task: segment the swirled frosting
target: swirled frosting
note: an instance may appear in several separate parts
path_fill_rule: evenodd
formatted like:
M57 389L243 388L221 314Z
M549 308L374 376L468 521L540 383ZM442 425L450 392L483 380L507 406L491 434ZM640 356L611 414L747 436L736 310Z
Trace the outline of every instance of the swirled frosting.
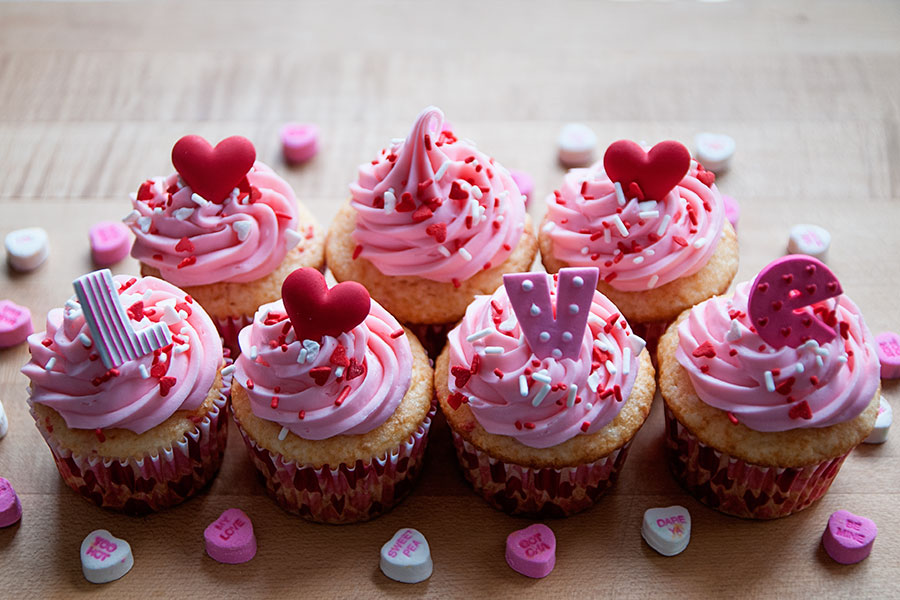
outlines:
M505 289L502 285L492 296L478 296L468 308L465 317L448 335L450 368L449 385L451 406L467 401L475 418L489 433L510 436L530 447L545 448L557 445L577 435L595 433L611 422L618 414L631 392L639 367L638 355L645 345L642 339L635 335L612 303L598 291L594 295L578 358L537 359L525 340ZM551 301L556 306L556 276L552 276Z
M132 199L133 210L124 220L137 236L130 254L141 262L157 269L166 280L181 286L194 286L220 282L251 282L273 272L293 247L299 242L297 201L290 186L267 166L257 161L246 177L223 203L209 202L198 196L174 173L166 178L158 177L145 181Z
M722 234L725 218L723 199L714 183L714 174L693 160L688 172L678 185L662 199L627 198L606 175L601 161L588 168L572 169L565 175L562 186L547 198L547 222L544 227L552 242L555 257L571 266L594 266L600 269L602 279L615 289L625 291L640 291L655 288L699 271L711 257Z
M71 429L124 428L140 434L162 423L178 410L197 410L207 397L223 360L221 340L209 316L181 290L166 282L152 277L138 279L120 275L114 277L122 306L126 309L131 327L137 332L159 322L167 324L173 338L170 345L112 369L106 368L93 345L93 339L77 299L73 296L64 307L51 310L47 317L46 331L29 335L28 342L32 358L21 370L31 381L31 401L56 409Z
M367 259L384 274L394 276L415 276L439 282L464 281L480 271L502 263L510 256L524 230L525 216L524 198L507 170L465 140L458 140L450 131L442 131L443 113L435 107L429 107L419 115L407 139L394 142L370 163L360 166L357 182L351 184L351 205L357 210L357 222L353 237L357 244L357 255Z
M408 390L411 378L412 355L409 343L399 323L384 309L373 300L368 315L362 323L337 337L325 336L320 340L297 340L283 303L279 300L259 307L252 324L240 331L239 340L242 353L237 360L234 378L248 393L254 415L277 424L304 439L320 440L339 435L363 434L378 427L392 415Z
M747 314L747 306L750 284L745 282L738 285L733 297L714 297L694 307L687 318L678 325L679 343L675 357L687 371L698 397L708 405L730 413L732 419L760 432L786 431L791 429L829 426L851 420L861 413L871 401L879 384L879 364L873 339L855 304L843 294L804 308L803 312L820 319L836 332L834 339L821 345L811 340L796 348L786 346L777 350L766 343L755 331Z

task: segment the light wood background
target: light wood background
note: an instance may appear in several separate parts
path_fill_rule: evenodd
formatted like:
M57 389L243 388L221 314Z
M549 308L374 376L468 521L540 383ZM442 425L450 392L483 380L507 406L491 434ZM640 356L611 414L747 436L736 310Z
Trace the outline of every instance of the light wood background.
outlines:
M121 217L129 211L128 195L147 176L170 173L169 150L179 136L195 132L215 140L238 133L254 140L260 157L284 175L324 224L334 215L359 164L368 160L392 137L405 136L417 113L430 102L441 106L456 129L507 166L532 172L540 199L558 184L563 172L555 163L555 134L566 121L585 121L597 132L602 146L622 136L654 142L671 137L689 143L698 130L727 131L739 144L731 171L719 179L720 188L740 201L741 280L783 252L790 224L816 222L834 234L829 262L874 331L900 328L900 235L900 4L895 2L767 1L589 2L585 0L506 2L234 2L0 3L0 236L15 228L42 224L50 233L52 253L48 263L27 276L0 269L0 296L30 306L39 331L46 312L72 294L71 279L91 269L86 231L95 220ZM717 514L682 493L663 466L660 401L637 439L615 491L587 513L550 523L559 541L557 569L545 580L529 580L509 570L503 558L505 535L530 523L493 511L460 478L445 424L435 426L425 474L410 497L393 512L369 524L338 527L311 524L285 514L266 497L233 430L224 466L208 492L171 511L137 520L97 509L65 488L25 408L25 346L0 351L0 393L11 429L0 443L0 474L13 481L25 510L21 524L0 531L0 597L98 597L124 598L235 597L732 597L898 597L900 549L900 429L883 446L864 446L851 455L827 498L803 513L773 522L749 522ZM421 529L432 547L436 570L430 581L410 587L388 580L378 570L379 547L403 525ZM221 566L204 555L202 531L224 508L245 509L256 526L260 553L246 566ZM830 513L842 507L874 519L880 530L871 558L855 566L838 566L822 552L819 540ZM101 587L84 581L77 553L82 538L94 528L106 528L131 542L136 565L124 579ZM662 558L642 542L639 529L644 509L678 503L688 507L694 520L691 545L678 557ZM321 129L322 150L313 163L288 169L279 158L278 127L287 120L315 121ZM884 393L900 415L900 386L886 381ZM114 271L136 273L130 258ZM540 200L530 207L536 217L544 210Z

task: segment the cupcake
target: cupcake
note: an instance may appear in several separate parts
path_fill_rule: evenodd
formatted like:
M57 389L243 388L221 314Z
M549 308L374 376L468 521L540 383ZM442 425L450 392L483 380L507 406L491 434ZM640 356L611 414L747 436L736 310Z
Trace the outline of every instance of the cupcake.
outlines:
M177 172L167 177L155 177L142 183L136 195L132 196L133 211L124 219L136 235L131 255L140 261L142 274L159 277L182 288L204 307L213 319L229 347L236 350L236 333L250 321L258 306L279 299L281 282L289 273L300 267L323 268L324 236L313 216L298 203L290 186L267 166L255 160L255 149L248 139L236 136L225 139L214 148L200 136L185 136L176 143L171 154Z
M491 293L501 284L502 274L529 270L537 248L521 192L507 170L465 140L460 140L443 126L443 113L431 106L420 114L406 139L393 142L376 159L360 167L358 180L351 185L351 201L339 211L329 231L325 249L329 267L338 281L353 280L362 283L389 312L439 349L448 328L462 317L474 295Z
M594 289L598 277L597 268L567 268L552 276L541 272L504 275L504 284L491 295L477 296L462 320L448 335L448 343L438 359L435 371L435 391L452 433L454 445L465 477L492 506L510 513L543 516L567 516L589 507L614 483L625 460L630 443L648 416L655 391L654 370L642 339L635 336L615 305Z
M753 283L739 283L732 297L713 297L681 315L660 340L658 352L660 390L665 403L667 458L677 481L701 501L722 512L746 518L765 519L781 517L806 508L826 492L849 452L864 440L874 427L879 401L879 364L873 339L855 304L841 292L840 285L825 265L809 257L788 256L765 268Z
M716 175L691 159L688 150L678 142L668 141L656 145L648 152L634 142L623 140L610 145L601 162L588 168L572 169L565 176L561 188L547 198L548 209L542 224L539 239L543 263L548 271L555 272L564 266L597 266L601 273L598 289L612 300L638 332L644 334L651 346L672 319L691 306L728 289L738 269L738 245L734 230L726 219L723 199L714 183Z
M251 324L239 333L242 355L237 358L232 406L234 417L269 494L285 510L318 522L343 523L367 520L391 508L408 493L422 465L433 413L432 370L421 344L357 283L347 282L328 289L322 274L312 268L296 270L284 282L282 300L260 306Z
M28 402L37 427L50 448L60 474L68 486L97 505L136 515L176 505L201 490L218 472L227 439L227 418L223 415L231 380L223 360L222 343L213 323L204 310L179 288L156 278L111 277L107 269L81 277L75 283L78 295L47 314L46 330L28 337L31 360L21 370L31 381Z

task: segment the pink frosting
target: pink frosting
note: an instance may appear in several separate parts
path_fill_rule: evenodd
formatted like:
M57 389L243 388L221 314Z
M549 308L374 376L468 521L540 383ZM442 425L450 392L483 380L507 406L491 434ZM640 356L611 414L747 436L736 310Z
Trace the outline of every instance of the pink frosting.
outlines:
M538 359L532 352L522 334L505 289L502 285L492 296L478 296L468 308L464 319L448 335L450 364L449 389L456 398L468 403L476 419L489 433L510 436L528 446L539 448L555 446L580 434L596 433L614 419L630 395L639 367L638 356L644 344L631 330L614 305L598 291L594 295L578 359ZM554 307L556 299L556 276L552 276L551 296ZM523 382L527 384L527 396L522 396L520 386ZM553 391L541 392L545 386L551 387ZM546 395L534 406L541 393ZM550 384L540 381L549 378Z
M158 177L145 181L132 201L134 210L124 220L134 231L136 238L131 253L134 258L159 270L165 279L177 285L192 286L221 282L249 282L268 275L279 266L287 254L300 240L296 199L290 186L263 163L257 161L239 189L219 205L194 196L190 187L184 184L176 173L166 178Z
M139 302L143 303L142 317L133 309L129 313L131 325L137 332L161 321L168 325L174 341L171 345L110 370L104 366L93 346L92 336L77 300L74 296L61 308L52 309L47 316L47 331L29 335L28 342L32 358L21 370L31 381L31 401L53 408L62 416L68 427L75 429L124 428L140 434L162 423L178 410L197 410L207 397L223 360L221 340L209 316L181 290L166 282L152 277L138 279L120 275L114 277L123 307L128 309Z
M786 346L777 350L763 341L751 326L747 311L749 281L738 285L733 297L714 297L694 307L689 316L678 326L679 344L676 353L677 360L687 371L697 394L706 404L730 413L737 421L754 430L768 432L814 427L824 427L848 421L860 414L872 400L879 383L879 365L873 339L855 304L844 295L817 303L802 310L812 316L816 310L837 335L833 340L821 345L812 340L797 348Z
M337 337L325 336L320 340L297 340L285 311L283 301L279 301L260 306L252 324L240 331L239 340L242 353L236 361L235 380L248 392L253 413L259 418L274 422L304 439L320 440L339 435L362 434L377 428L393 414L408 390L412 369L412 355L409 343L399 323L384 309L373 300L367 318L350 331Z
M357 211L357 223L353 237L360 249L359 255L373 263L383 274L395 276L415 276L441 282L466 280L480 271L502 263L510 256L524 230L525 214L524 198L507 170L466 141L458 141L451 132L442 131L443 113L438 109L430 106L421 113L407 138L383 150L377 159L360 167L358 181L350 185L352 197L351 204Z
M552 241L554 256L572 266L594 266L600 268L601 278L615 289L625 291L640 291L655 288L699 271L712 256L722 234L725 218L722 196L711 181L713 174L694 161L682 181L662 199L644 199L618 197L614 185L605 174L601 161L588 168L570 170L564 178L562 187L547 198L548 222L545 227Z

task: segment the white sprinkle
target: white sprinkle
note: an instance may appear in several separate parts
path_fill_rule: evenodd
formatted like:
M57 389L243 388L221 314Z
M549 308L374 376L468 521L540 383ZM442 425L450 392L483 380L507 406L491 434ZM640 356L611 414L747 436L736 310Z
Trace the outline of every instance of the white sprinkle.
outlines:
M230 375L234 372L235 368L234 364L230 364L225 367L221 370L222 375L225 376Z
M498 329L502 329L508 331L513 330L517 323L517 322L514 316L509 317L509 318L498 325Z
M768 392L775 392L775 386L773 376L771 371L768 370L764 372L764 377L766 388Z
M611 243L611 231L609 228L605 228L604 231L604 242L608 244Z
M590 252L589 247L585 246L580 249L580 253L583 255L586 255Z
M702 248L706 243L706 242L705 238L701 237L702 238L698 238L693 244L693 247L697 249Z
M827 348L821 347L815 347L814 352L818 355L823 357L827 357L829 356L829 352Z
M588 411L592 411L593 409L593 404L589 402L585 403L585 409Z
M533 303L530 308L530 314L533 316L538 316L542 313L540 309L537 305Z
M624 206L626 203L626 199L624 195L622 187L620 182L614 182L615 195L619 206Z
M307 340L303 340L303 346L307 353L307 360L310 362L314 361L317 357L320 350L320 346L319 343L313 340L305 339Z
M132 223L138 220L141 215L137 210L133 210L128 214L122 218L122 222L128 224Z
M574 406L577 392L577 387L575 384L571 384L568 386L567 403L567 407L571 408Z
M142 379L147 379L151 376L145 364L140 364L138 367L139 372ZM223 372L224 374L224 369Z
M527 378L524 374L519 376L519 388L520 396L524 398L528 396L529 392Z
M52 356L47 362L44 368L48 371L52 371L52 370L55 365L57 360L55 356Z
M659 210L650 210L648 211L640 211L638 214L639 218L643 219L652 218L659 218Z
M334 369L334 374L335 378L341 378L344 372L344 368L343 366L339 366Z
M573 336L571 332L568 331L564 331L561 336L563 341L567 342L572 340Z
M550 391L552 386L545 383L536 395L532 402L532 406L535 407L539 406L546 397Z
M147 233L149 232L149 229L152 223L151 217L147 216L143 216L139 218L138 217L137 222L142 232Z
M631 348L626 346L623 351L623 363L622 367L624 376L630 374L630 364L632 359Z
M191 217L195 209L187 207L183 207L175 210L173 214L177 220L184 221Z
M822 367L824 366L824 362L822 358L822 357L817 355L816 358L817 365L820 367Z
M742 336L740 329L736 320L732 320L730 330L725 334L725 339L730 342L738 341Z
M162 352L158 358L158 363L163 363L167 362L168 358L168 357L167 353Z
M657 209L657 202L653 200L643 201L637 203L639 211L651 211Z
M232 226L236 233L239 241L245 241L248 237L250 232L251 226L251 222L244 220L233 222Z
M435 174L435 181L440 181L446 173L452 161L448 160L442 163L438 170Z
M396 204L396 197L393 191L393 188L391 188L384 193L384 208L385 214L391 214L394 212Z
M605 343L599 339L595 339L593 343L597 348L604 352L608 351L609 350L609 346Z
M647 249L643 252L647 255L645 256L653 256L655 255L655 251L652 249Z
M286 427L282 427L278 435L278 440L283 441L286 437L289 432L289 431Z
M478 186L472 186L471 190L470 190L472 195L476 200L480 200L482 198L483 194L481 190Z
M467 342L473 342L483 338L493 333L493 330L489 328L484 329L479 331L475 333L469 335L466 339Z
M588 322L591 323L599 325L605 325L605 322L602 320L597 316L592 313L590 313L588 317Z
M579 276L575 276L572 280L572 285L577 288L579 288L583 286L584 282L583 278Z
M450 253L449 249L442 245L438 245L437 248L439 252L439 253L448 258L451 256L451 251Z
M190 349L190 345L186 343L175 346L173 350L175 354L179 354L185 352Z
M92 340L83 332L79 334L78 339L80 340L84 347L91 347L92 343Z
M543 225L542 229L545 233L549 233L555 226L555 223L552 221L548 221Z
M545 342L549 341L550 337L550 336L549 332L545 331L544 331L539 334L539 337L540 341Z
M197 193L192 193L191 197L191 201L192 201L199 206L202 207L206 206L209 202Z
M258 347L255 345L253 345L250 350L250 351L249 355L251 360L255 360L258 356Z
M526 291L530 291L534 288L532 281L528 280L524 280L521 285L522 290Z
M624 237L629 237L629 232L627 228L626 228L619 215L615 214L613 217L613 222L620 234Z
M497 346L486 346L484 349L484 355L498 355L503 354L504 350L503 347Z
M297 363L300 364L304 364L306 361L307 355L307 351L305 348L301 348L299 351L297 359Z
M837 360L841 363L845 363L848 362L848 357L845 355L840 355Z
M458 252L463 259L467 261L471 261L472 260L472 256L465 247L461 247L458 251Z
M617 370L615 366L611 361L612 360L606 360L605 363L605 367L610 374L613 375L617 373Z
M588 375L587 382L589 389L593 392L597 392L600 384L600 376L597 370Z
M637 256L633 259L633 263L636 264L641 264L645 260L643 256Z
M649 289L651 289L655 287L659 279L658 275L654 274L650 279L648 282L647 287Z
M286 246L287 250L291 250L299 244L303 238L303 235L299 232L290 228L285 231Z
M548 384L552 383L552 380L549 374L546 370L542 370L533 374L532 377L535 380L543 383Z
M672 218L670 214L663 215L663 217L659 227L656 232L658 236L662 236L665 232Z
M796 373L803 373L805 369L804 365L802 363L798 362L797 364L796 362L795 369Z
M639 336L633 334L630 336L630 340L632 351L635 356L640 355L646 345L645 340Z
M174 307L166 303L163 307L164 307L162 320L169 325L173 325L180 322L182 319Z
M163 214L163 210L162 207L158 207L158 206L154 208L153 207L152 213L155 215L159 215Z

